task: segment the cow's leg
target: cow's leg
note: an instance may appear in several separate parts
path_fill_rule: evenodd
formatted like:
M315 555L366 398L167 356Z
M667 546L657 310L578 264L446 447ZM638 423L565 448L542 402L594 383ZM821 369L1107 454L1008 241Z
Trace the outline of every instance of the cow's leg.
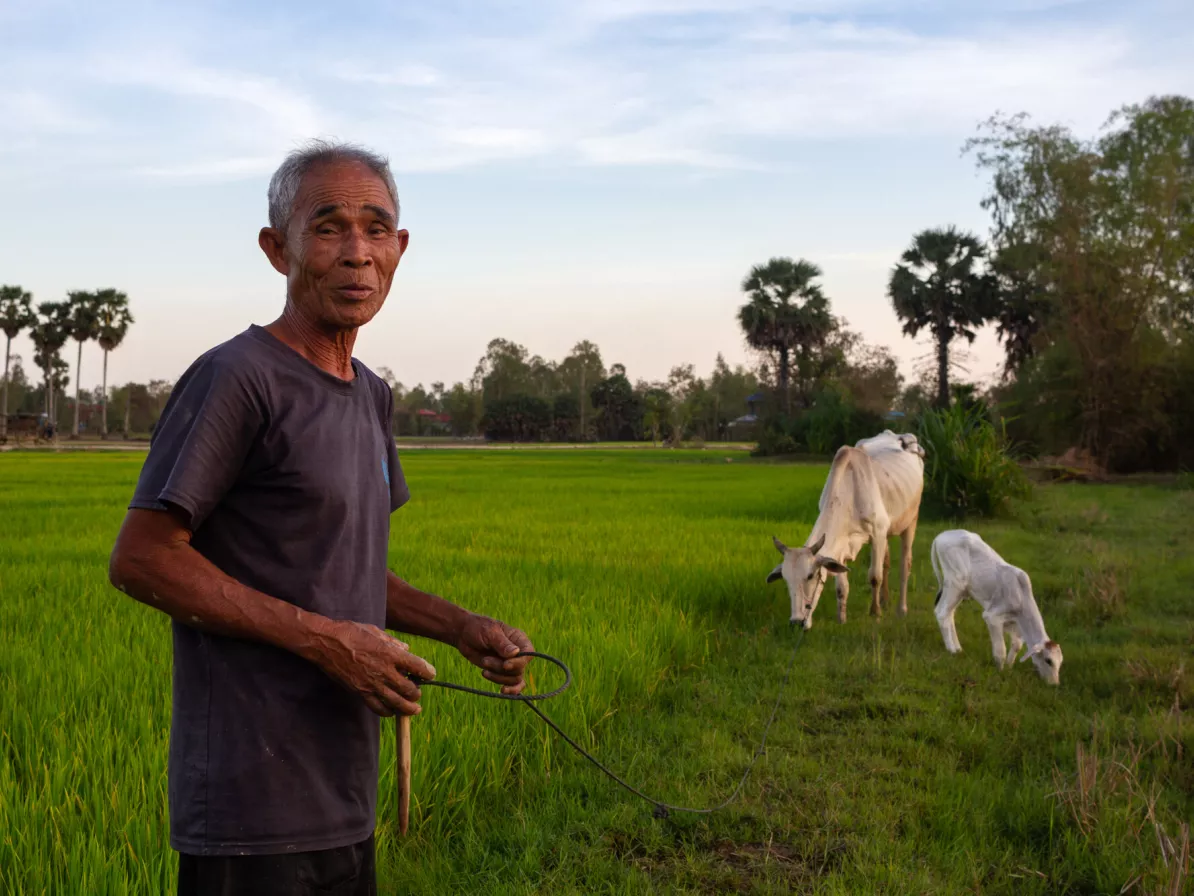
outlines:
M884 555L883 570L880 589L880 599L882 607L886 610L890 605L889 583L891 568L891 555L890 546L885 538L885 548Z
M1013 621L1008 621L1005 625L1005 632L1009 640L1008 652L1005 662L1005 668L1012 666L1015 662L1018 654L1024 643L1020 633L1018 625Z
M839 623L845 624L847 616L847 602L849 591L849 587L848 574L840 574L835 576L836 582L837 603Z
M1004 619L997 615L984 612L983 617L988 627L991 640L993 656L997 668L1001 669L1005 668L1007 656L1007 650L1004 637Z
M913 520L909 527L901 534L901 572L900 595L900 606L899 611L901 615L906 615L908 611L907 597L909 585L909 580L912 563L912 549L917 527L917 520Z
M948 581L940 592L934 611L947 650L951 653L957 653L963 651L956 630L954 617L956 609L965 597L965 591Z
M874 531L871 542L871 552L870 583L872 592L871 615L878 617L882 615L882 611L879 600L879 595L883 572L883 566L887 553L887 529Z

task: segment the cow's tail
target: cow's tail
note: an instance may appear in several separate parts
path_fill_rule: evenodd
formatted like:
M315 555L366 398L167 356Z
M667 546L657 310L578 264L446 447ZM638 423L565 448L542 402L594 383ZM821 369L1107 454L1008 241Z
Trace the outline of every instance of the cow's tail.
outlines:
M931 563L939 586L935 601L935 608L939 603L943 594L943 587L944 581L938 554L938 549L937 542L935 538L931 545Z

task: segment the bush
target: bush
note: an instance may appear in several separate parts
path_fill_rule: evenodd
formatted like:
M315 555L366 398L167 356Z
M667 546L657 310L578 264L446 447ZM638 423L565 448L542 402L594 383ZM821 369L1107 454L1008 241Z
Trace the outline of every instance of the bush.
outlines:
M831 386L817 396L812 408L800 420L803 442L811 454L833 455L842 445L853 445L860 439L872 437L887 428L881 415L864 409L855 404L848 395Z
M776 416L767 421L754 452L755 457L802 453L831 456L843 445L852 445L860 439L871 437L884 430L886 426L881 416L856 404L848 392L832 385L818 393L811 408L794 417Z
M752 456L763 457L795 454L800 451L800 445L795 439L777 427L768 426L764 428L759 437L756 446L751 452Z
M947 516L960 518L970 515L993 516L1008 510L1011 500L1030 495L1029 482L1014 458L1005 435L993 426L982 406L958 404L947 410L931 410L924 413L919 422L918 439L925 451L925 496L932 507Z

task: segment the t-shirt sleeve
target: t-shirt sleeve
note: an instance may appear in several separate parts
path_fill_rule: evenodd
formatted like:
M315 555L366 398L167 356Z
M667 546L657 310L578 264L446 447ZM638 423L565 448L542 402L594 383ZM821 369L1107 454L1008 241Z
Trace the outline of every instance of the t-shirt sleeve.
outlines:
M129 507L164 511L172 506L184 511L190 529L196 532L237 479L263 422L260 407L246 378L220 357L208 357L198 360L176 386L153 433L152 443Z
M389 472L390 508L391 514L410 500L410 492L400 462L393 433L393 418L394 402L392 388L383 382L384 394L381 400L383 404L381 417L386 441L387 461Z

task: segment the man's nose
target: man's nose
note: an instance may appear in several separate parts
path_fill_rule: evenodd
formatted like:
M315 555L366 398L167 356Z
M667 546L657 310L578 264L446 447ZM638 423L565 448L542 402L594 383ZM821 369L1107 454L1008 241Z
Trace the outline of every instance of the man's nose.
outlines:
M368 242L362 234L351 231L345 235L341 250L341 262L347 266L355 268L360 267L366 267L372 264L372 259L368 250Z

